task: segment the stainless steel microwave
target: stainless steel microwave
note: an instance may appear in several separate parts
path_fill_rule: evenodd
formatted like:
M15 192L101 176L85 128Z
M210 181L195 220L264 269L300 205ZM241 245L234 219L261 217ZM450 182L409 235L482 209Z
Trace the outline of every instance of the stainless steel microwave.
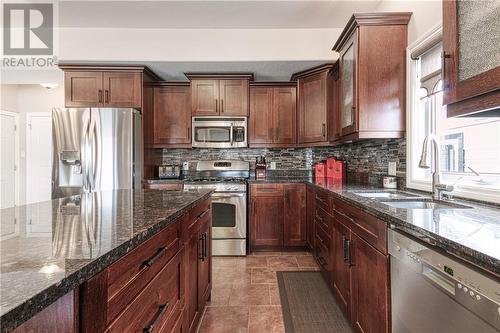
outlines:
M192 118L192 147L205 148L239 148L248 146L247 139L247 117L231 117L209 116L197 116Z

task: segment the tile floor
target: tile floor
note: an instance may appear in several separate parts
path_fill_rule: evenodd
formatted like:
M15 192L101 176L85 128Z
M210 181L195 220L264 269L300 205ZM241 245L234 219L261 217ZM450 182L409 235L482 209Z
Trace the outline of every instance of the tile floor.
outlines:
M276 271L295 270L320 270L310 252L256 252L244 257L213 257L213 281L211 301L208 305L202 319L199 331L201 333L256 332L260 333L265 332L273 333L284 332L284 327L279 293L277 285Z

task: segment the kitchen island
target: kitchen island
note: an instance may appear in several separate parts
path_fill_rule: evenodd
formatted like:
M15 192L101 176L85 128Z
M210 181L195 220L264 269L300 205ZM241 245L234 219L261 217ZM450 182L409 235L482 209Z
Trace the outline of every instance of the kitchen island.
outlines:
M135 256L141 268L132 274L122 269L121 276L131 275L121 282L123 288L131 283L136 286L145 286L151 278L155 282L153 273L148 275L148 269L156 272L164 269L156 263L176 255L170 252L171 247L177 249L179 261L185 260L183 249L188 240L187 230L198 232L196 221L203 219L207 225L211 225L210 190L194 191L116 190L85 194L11 208L1 210L1 269L0 278L1 332L11 331L28 320L70 293L73 302L65 302L72 310L68 331L82 329L85 323L78 311L87 308L85 303L91 299L79 300L80 290L89 279L104 272L116 262L123 268L124 259ZM158 239L163 232L170 243L163 247L148 244ZM209 239L205 234L205 254ZM174 224L176 232L167 232ZM146 252L150 247L153 257ZM136 282L144 278L148 281Z

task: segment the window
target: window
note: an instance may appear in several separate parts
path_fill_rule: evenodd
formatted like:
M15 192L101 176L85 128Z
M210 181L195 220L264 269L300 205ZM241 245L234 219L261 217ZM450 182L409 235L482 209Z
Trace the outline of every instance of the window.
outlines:
M443 96L441 74L441 30L437 29L420 42L409 48L408 71L408 107L407 140L407 187L429 191L431 190L431 170L418 168L424 137L430 133L437 135L440 141L440 167L443 183L455 185L454 195L469 198L494 202L500 202L500 118L475 117L447 118L446 107L442 105Z

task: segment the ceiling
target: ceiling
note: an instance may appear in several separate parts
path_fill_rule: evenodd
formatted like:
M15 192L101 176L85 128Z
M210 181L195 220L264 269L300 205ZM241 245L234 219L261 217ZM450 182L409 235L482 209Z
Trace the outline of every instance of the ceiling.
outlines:
M364 12L373 11L382 0L337 0L315 1L271 1L261 0L239 1L234 1L59 1L59 26L70 28L130 28L153 29L272 29L343 28L352 14L356 12Z

